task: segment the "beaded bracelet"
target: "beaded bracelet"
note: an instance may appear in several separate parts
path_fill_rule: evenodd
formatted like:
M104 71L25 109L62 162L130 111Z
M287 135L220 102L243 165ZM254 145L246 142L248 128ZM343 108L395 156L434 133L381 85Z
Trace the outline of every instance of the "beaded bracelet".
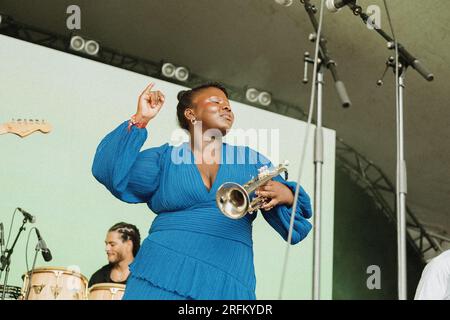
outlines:
M136 115L133 115L130 119L128 123L128 131L130 131L132 126L135 126L139 128L145 128L148 123L148 121L141 122L137 122L136 119Z

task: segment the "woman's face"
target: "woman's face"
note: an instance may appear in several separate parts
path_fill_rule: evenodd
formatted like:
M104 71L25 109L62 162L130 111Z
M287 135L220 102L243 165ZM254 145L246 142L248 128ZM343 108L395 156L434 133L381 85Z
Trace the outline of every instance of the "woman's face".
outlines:
M209 87L201 90L196 93L193 98L192 104L194 108L194 113L196 121L202 121L202 126L203 132L209 129L219 129L224 136L227 130L232 127L234 120L234 115L229 104L229 102L224 92L218 88L214 87Z

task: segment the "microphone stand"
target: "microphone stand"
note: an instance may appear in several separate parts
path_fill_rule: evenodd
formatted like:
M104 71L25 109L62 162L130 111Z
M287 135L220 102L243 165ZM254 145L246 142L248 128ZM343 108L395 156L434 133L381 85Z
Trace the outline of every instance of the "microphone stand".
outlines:
M418 59L413 56L400 44L393 39L380 28L376 25L374 30L384 38L388 43L388 49L394 49L397 45L398 55L398 64L389 59L391 63L387 63L387 67L393 67L398 80L395 85L396 93L396 116L397 138L397 156L396 185L397 189L396 194L397 220L398 272L398 294L399 300L406 300L407 296L406 235L406 204L407 184L406 163L404 157L403 114L403 100L405 84L405 74L408 67L411 66L424 78L428 81L434 80L434 75L425 68ZM362 8L354 3L349 3L348 5L355 15L360 17L365 25L368 22L370 17L362 11ZM377 84L382 85L381 79Z
M320 300L321 240L321 209L322 187L322 169L324 160L323 155L323 147L324 143L323 139L322 116L322 101L324 80L324 69L328 68L331 72L338 95L344 108L351 106L351 102L348 96L344 85L337 75L336 63L329 57L325 39L322 32L319 39L317 39L318 29L318 23L315 16L317 10L315 6L310 3L310 0L300 0L304 7L310 19L316 33L308 38L313 42L319 40L319 59L317 67L317 101L317 120L315 133L314 156L315 175L314 186L314 234L313 257L313 277L312 296L314 300ZM314 63L314 60L309 58L309 53L306 52L304 57L305 67L303 83L307 83L307 67L308 63Z
M42 248L40 243L39 241L37 245L36 245L34 258L31 270L29 271L30 275L29 274L28 282L27 286L24 300L28 300L29 294L30 294L32 279L33 274L37 258L38 253Z
M1 300L5 300L6 289L10 268L11 260L11 256L18 239L22 231L26 230L25 229L24 225L29 221L25 218L23 221L18 233L15 239L11 248L5 250L6 256L5 255L5 254L1 256L0 267L0 278L1 280L1 275L4 270L6 269L5 277L2 294Z

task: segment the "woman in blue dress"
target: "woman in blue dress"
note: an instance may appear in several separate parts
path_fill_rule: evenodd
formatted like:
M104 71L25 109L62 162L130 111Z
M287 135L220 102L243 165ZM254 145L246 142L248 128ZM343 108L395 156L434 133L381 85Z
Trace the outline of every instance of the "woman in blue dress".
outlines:
M177 115L180 126L189 132L190 141L179 146L165 145L139 151L147 138L146 126L157 115L164 103L164 95L159 91L152 91L152 83L139 96L137 112L130 120L125 121L103 139L97 149L92 168L93 175L117 198L128 203L146 203L156 216L138 254L131 265L124 299L215 299L234 299L251 300L256 299L255 291L256 283L253 258L252 223L257 214L247 214L239 219L232 219L222 214L215 202L215 195L220 185L225 182L235 182L242 185L258 174L258 169L265 165L271 165L268 159L248 147L230 145L222 142L222 138L232 126L234 119L226 89L217 83L211 83L178 93ZM286 242L288 237L289 225L296 184L277 176L257 190L257 194L268 199L261 211L262 216ZM300 188L291 243L296 244L305 238L312 226L308 221L312 214L310 199L306 192Z

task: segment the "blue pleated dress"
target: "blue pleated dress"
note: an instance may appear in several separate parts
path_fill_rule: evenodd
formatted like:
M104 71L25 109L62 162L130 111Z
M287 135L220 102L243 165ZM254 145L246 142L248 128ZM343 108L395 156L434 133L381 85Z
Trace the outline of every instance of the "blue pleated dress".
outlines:
M149 232L130 268L131 272L123 299L234 299L251 300L255 299L256 282L253 259L252 234L252 223L257 214L248 214L240 219L231 219L222 214L215 203L215 195L220 185L225 182L245 183L258 174L258 169L264 165L271 165L267 158L247 147L222 144L222 160L212 187L209 191L204 184L188 143L177 146L165 145L140 151L147 138L147 130L134 127L127 129L128 122L124 122L103 139L97 149L92 168L93 175L116 197L128 203L145 203L156 215ZM292 244L298 243L305 238L311 229L308 219L312 214L310 198L301 187L296 210ZM287 241L291 208L280 205L262 214L266 221ZM274 180L284 183L294 192L297 183L286 181L278 175Z

